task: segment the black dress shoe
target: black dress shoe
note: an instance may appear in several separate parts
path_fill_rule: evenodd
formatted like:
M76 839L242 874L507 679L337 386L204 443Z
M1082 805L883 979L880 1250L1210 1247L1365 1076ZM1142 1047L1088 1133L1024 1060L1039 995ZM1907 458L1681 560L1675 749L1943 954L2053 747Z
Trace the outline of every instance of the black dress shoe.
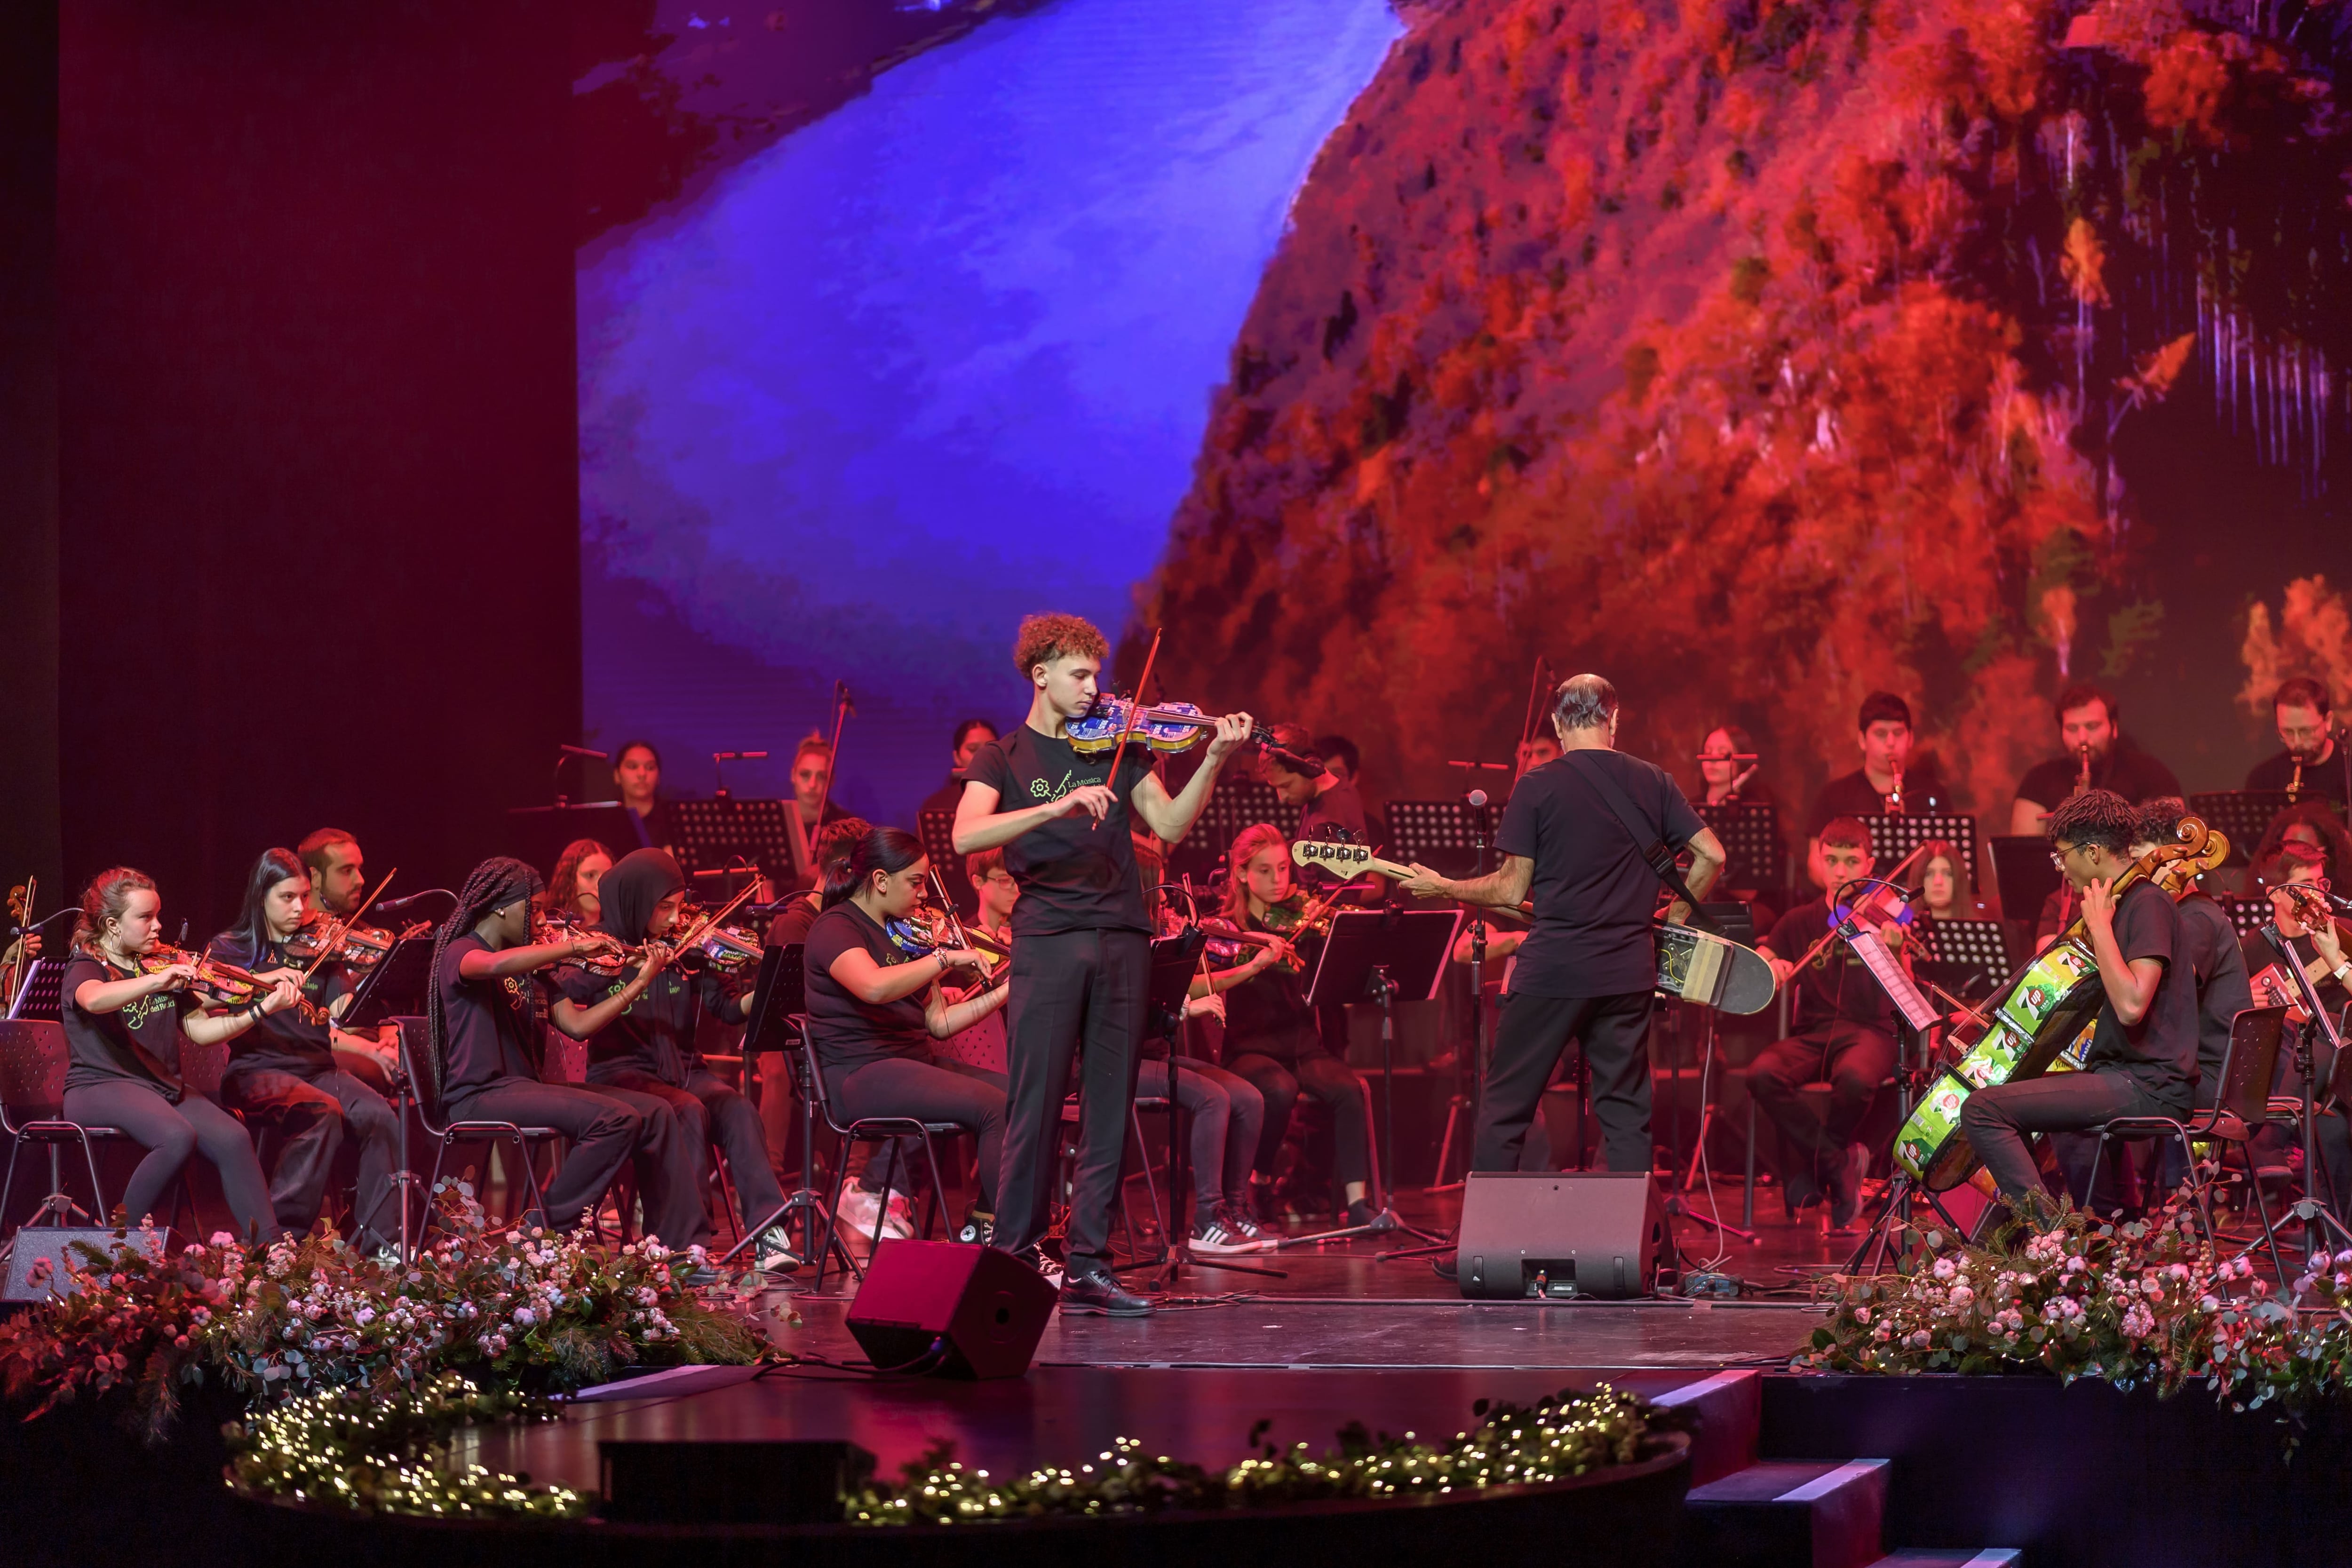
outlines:
M1097 1312L1117 1317L1137 1317L1148 1315L1153 1310L1150 1301L1125 1289L1107 1265L1096 1259L1071 1263L1062 1280L1059 1303L1064 1311Z

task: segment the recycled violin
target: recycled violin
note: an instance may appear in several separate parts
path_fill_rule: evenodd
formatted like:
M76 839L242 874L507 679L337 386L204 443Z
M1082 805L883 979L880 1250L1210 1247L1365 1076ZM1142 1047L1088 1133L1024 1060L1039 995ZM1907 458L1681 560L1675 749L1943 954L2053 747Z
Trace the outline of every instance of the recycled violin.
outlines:
M415 921L398 933L320 914L292 935L284 944L288 957L308 963L323 959L337 961L354 970L368 971L379 964L397 942L423 934L432 930L430 921Z
M1219 719L1189 702L1164 702L1140 708L1129 698L1102 696L1085 716L1066 721L1066 732L1074 750L1083 756L1098 756L1114 751L1132 725L1132 735L1162 754L1185 752L1219 723ZM1300 771L1309 771L1309 761L1282 747L1265 726L1254 725L1249 738L1267 752Z
M572 918L542 914L535 917L532 932L534 942L544 945L593 940L603 944L586 953L568 961L592 973L614 977L641 962L642 949L625 949L606 933L582 926Z
M203 999L233 1006L247 1005L269 995L276 984L241 966L166 944L161 944L136 958L139 973L152 974L175 965L187 965L195 971L187 989ZM307 1022L317 1024L329 1021L326 1010L298 993L296 1009Z

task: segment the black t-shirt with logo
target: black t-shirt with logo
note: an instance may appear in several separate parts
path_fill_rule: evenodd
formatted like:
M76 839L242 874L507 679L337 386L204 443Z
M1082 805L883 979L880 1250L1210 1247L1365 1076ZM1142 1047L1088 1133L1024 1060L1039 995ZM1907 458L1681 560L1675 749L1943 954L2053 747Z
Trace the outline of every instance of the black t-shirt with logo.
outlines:
M1003 846L1005 867L1022 889L1012 917L1015 938L1089 930L1150 931L1129 836L1130 799L1137 784L1152 771L1148 747L1131 742L1120 761L1114 806L1098 826L1091 814L1078 810L1034 827ZM977 752L965 776L998 792L998 813L1011 813L1061 799L1082 786L1109 783L1109 755L1081 756L1066 740L1043 735L1025 723ZM818 968L811 953L811 974Z
M1307 1000L1307 984L1318 938L1307 937L1303 956L1310 967L1298 973L1279 965L1272 966L1223 993L1226 1009L1223 1050L1227 1062L1249 1053L1281 1061L1293 1061L1323 1052L1316 1014ZM1244 921L1250 931L1267 931L1273 930L1253 916Z
M804 951L806 1004L812 1044L829 1078L882 1059L901 1057L929 1061L932 1042L925 1019L923 989L888 1004L872 1005L855 996L830 973L833 963L852 949L861 948L883 968L915 961L893 943L881 926L853 902L845 900L819 915L808 931Z
M588 1081L602 1084L625 1072L643 1073L681 1089L700 1058L693 1044L697 1011L708 1011L729 1025L744 1021L742 1001L729 995L717 973L709 970L692 977L670 966L656 976L647 989L588 1041ZM635 975L634 968L614 974L598 973L577 964L562 964L554 969L549 984L556 993L582 1008L593 1007L624 989Z
M297 1006L259 1017L234 1040L225 1079L258 1071L286 1071L307 1077L334 1070L331 1026L323 1016L313 1022ZM250 955L242 938L226 932L208 944L206 955L258 973L287 967L299 973L308 963L287 958L282 942L268 942L257 957ZM352 987L347 967L338 962L322 963L300 987L302 995L322 1011Z
M2180 796L2182 790L2169 768L2123 737L2116 738L2106 757L2091 759L2090 787L2109 790L2135 805L2159 798ZM2020 782L2016 796L2050 811L2073 796L2083 770L2079 754L2051 758L2031 769Z
M1791 1026L1801 1034L1843 1021L1887 1033L1892 1029L1892 1003L1885 991L1845 940L1833 940L1795 975ZM1814 899L1782 916L1760 945L1785 962L1799 963L1831 930L1829 904L1824 897Z
M467 952L497 951L470 931L447 943L434 979L443 1007L446 1029L442 1077L442 1099L453 1104L483 1089L510 1079L536 1081L538 1052L527 1034L536 1026L528 988L534 983L529 974L467 981L459 967Z
M2180 919L2171 896L2149 883L2139 882L2126 889L2115 911L2113 925L2117 948L2126 962L2153 957L2165 965L2157 993L2138 1024L2126 1027L2116 1017L2112 1002L2103 998L2085 1066L2091 1070L2118 1071L2131 1078L2164 1107L2184 1112L2191 1107L2199 1074L2199 1003L2196 983L2180 934Z
M1531 859L1534 925L1511 973L1511 994L1570 998L1647 993L1655 986L1656 952L1652 927L1662 887L1630 835L1591 780L1594 773L1606 773L1634 807L1643 830L1678 851L1705 827L1671 776L1649 763L1611 749L1584 749L1566 753L1528 772L1513 791L1496 841L1501 852Z
M61 974L60 1018L68 1041L70 1061L65 1082L67 1090L128 1079L173 1093L176 1088L162 1080L140 1060L140 1050L174 1076L180 1071L181 1018L197 1007L200 1000L185 990L151 994L110 1013L88 1013L74 1001L80 987L93 981L107 984L135 975L79 948L68 959Z

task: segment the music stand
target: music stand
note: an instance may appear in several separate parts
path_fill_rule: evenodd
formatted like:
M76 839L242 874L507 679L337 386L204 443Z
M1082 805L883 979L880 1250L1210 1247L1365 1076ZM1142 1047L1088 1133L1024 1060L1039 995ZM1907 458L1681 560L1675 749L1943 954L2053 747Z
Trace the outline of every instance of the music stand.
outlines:
M1381 1202L1372 1222L1279 1242L1284 1247L1400 1230L1435 1245L1441 1238L1403 1223L1394 1213L1387 1175L1392 1164L1394 1003L1400 996L1421 999L1433 997L1449 953L1457 921L1455 910L1344 910L1335 916L1309 981L1307 1007L1370 999L1381 1009L1382 1124L1375 1172Z
M1488 808L1473 806L1459 799L1390 801L1385 809L1391 842L1385 858L1401 862L1423 864L1444 876L1457 878L1472 875L1479 859L1480 847L1491 837Z
M1976 818L1971 816L1904 816L1873 815L1861 818L1869 832L1875 863L1883 869L1897 866L1924 844L1937 840L1950 841L1958 847L1972 875L1976 862Z
M337 1026L348 1032L393 1025L396 1029L406 1026L403 1020L422 1028L427 1011L434 936L429 933L397 939L379 962L363 975ZM399 1250L404 1265L415 1257L411 1221L410 1190L423 1184L409 1158L410 1108L416 1102L415 1089L404 1068L410 1054L401 1051L388 1066L397 1122L397 1164L388 1183L400 1205ZM373 1224L373 1211L353 1224Z
M1168 852L1169 875L1197 873L1205 878L1218 865L1239 833L1247 826L1263 822L1276 825L1287 837L1296 838L1304 808L1284 805L1270 785L1255 778L1229 774L1222 775L1190 832Z
M714 1268L724 1268L773 1226L788 1227L796 1214L803 1226L801 1253L805 1259L817 1253L819 1223L825 1214L823 1198L814 1186L815 1096L807 1079L806 1053L797 1048L801 1025L796 1021L805 1011L804 946L795 943L765 948L747 1010L746 1029L741 1047L749 1080L749 1065L755 1055L781 1051L786 1056L800 1105L802 1152L801 1185L759 1222L746 1227L736 1244L714 1260ZM853 1268L841 1236L833 1235L832 1246L845 1270Z
M2295 1204L2294 1212L2305 1221L2305 1263L2320 1245L2315 1234L2314 1219L2327 1226L2340 1242L2352 1242L2352 1232L2334 1210L2326 1182L2313 1177L2326 1168L2315 1143L2316 1103L2322 1090L2315 1081L2315 1033L2326 1037L2334 1064L2343 1062L2344 1040L2334 1016L2325 1008L2295 948L2273 921L2263 928L2263 937L2281 960L2277 966L2290 981L2306 1019L2295 1029L2293 1062L2301 1089L2299 1124L2305 1175L2305 1195Z
M968 921L977 918L979 895L967 872L965 857L954 851L952 832L955 812L945 810L923 810L919 815L919 834L926 855L943 881L960 917Z
M552 868L568 844L582 838L593 839L612 848L616 857L646 846L643 820L631 809L616 801L558 805L511 808L508 812L506 839L517 858L538 868Z
M1785 849L1775 805L1768 802L1732 802L1712 805L1694 804L1695 811L1725 847L1727 862L1718 882L1726 888L1780 890L1786 879Z
M46 955L36 959L29 967L6 1015L9 1019L58 1021L61 1018L63 960Z
M2284 791L2238 791L2199 793L2189 796L2189 812L2228 837L2231 848L2225 865L2246 864L2253 848L2261 843L2274 817L2295 804ZM2305 791L2303 800L2318 800L2327 805L2326 797Z
M1989 993L2008 973L2011 963L2005 930L2001 921L1987 920L1945 920L1929 921L1920 931L1922 955L1915 965L1953 995L1970 999Z
M2263 927L2273 921L2274 914L2270 900L2266 896L2250 897L2225 894L2218 896L2217 900L2228 914L2233 930L2242 938L2260 934Z
M2050 844L2045 837L2031 836L1996 836L1990 840L1997 891L2004 921L2023 922L2030 930L2049 896L2058 889L2062 875L2053 861Z
M689 875L699 870L722 869L745 860L754 865L777 886L803 886L805 854L794 800L715 798L667 802L667 814L678 859Z

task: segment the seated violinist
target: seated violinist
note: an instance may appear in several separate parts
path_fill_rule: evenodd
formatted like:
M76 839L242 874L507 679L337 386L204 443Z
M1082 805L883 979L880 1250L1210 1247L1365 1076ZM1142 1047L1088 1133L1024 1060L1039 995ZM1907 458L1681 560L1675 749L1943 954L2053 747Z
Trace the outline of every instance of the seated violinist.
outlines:
M604 973L580 963L556 967L551 1017L560 1032L589 1042L588 1084L620 1089L661 1100L679 1123L697 1194L708 1189L709 1148L715 1142L724 1151L745 1232L779 1210L783 1201L758 1111L746 1097L718 1078L694 1046L696 1017L705 1011L730 1025L745 1021L742 985L730 985L715 963L688 977L674 961L660 967L614 1014L606 1004L631 992L639 973L632 966ZM638 849L623 858L602 879L598 929L626 948L641 948L674 934L686 887L685 874L667 850ZM799 1263L779 1226L757 1237L758 1267L768 1272L788 1271ZM600 1012L606 1015L600 1028L588 1027Z
M1349 1226L1370 1224L1376 1216L1367 1199L1370 1163L1369 1121L1361 1079L1327 1047L1307 997L1299 959L1286 949L1267 949L1234 972L1241 977L1225 990L1224 1067L1259 1089L1266 1108L1255 1163L1253 1191L1261 1216L1269 1215L1276 1168L1294 1105L1303 1092L1324 1104L1332 1115L1336 1180L1341 1184ZM1232 844L1223 918L1244 931L1283 937L1303 907L1304 898L1293 889L1288 839L1272 824L1244 827Z
M543 900L542 913L555 923L593 927L599 924L601 916L600 880L616 863L611 850L595 839L580 837L565 846L551 873Z

